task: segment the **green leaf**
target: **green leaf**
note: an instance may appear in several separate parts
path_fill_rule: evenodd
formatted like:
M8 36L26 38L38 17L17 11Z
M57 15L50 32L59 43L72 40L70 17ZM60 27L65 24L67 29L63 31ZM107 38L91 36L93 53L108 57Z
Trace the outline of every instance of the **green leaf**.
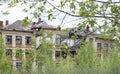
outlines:
M51 12L48 16L48 20L50 20L53 15L52 14Z

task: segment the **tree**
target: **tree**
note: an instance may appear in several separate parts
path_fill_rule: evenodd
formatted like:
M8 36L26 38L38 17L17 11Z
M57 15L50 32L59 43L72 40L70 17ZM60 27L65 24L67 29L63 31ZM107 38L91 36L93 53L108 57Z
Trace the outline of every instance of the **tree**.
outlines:
M0 34L0 63L1 61L0 66L0 73L4 74L7 73L12 73L12 64L8 57L7 58L5 54L4 53L5 49L4 40L3 42L3 38Z

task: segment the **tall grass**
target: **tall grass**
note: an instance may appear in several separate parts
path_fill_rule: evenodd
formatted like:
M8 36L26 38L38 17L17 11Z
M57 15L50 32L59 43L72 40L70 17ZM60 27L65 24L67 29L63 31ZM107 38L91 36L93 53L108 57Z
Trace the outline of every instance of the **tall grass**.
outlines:
M75 59L73 62L69 55L66 59L67 60L62 60L59 64L51 63L50 63L46 65L47 69L46 71L48 71L45 73L50 74L120 74L120 63L119 48L112 49L112 50L110 54L106 53L101 54L103 55L103 56L102 60L99 56L98 58L98 54L96 53L94 48L92 48L90 44L85 44L87 45L83 45L77 53L76 57L75 55Z

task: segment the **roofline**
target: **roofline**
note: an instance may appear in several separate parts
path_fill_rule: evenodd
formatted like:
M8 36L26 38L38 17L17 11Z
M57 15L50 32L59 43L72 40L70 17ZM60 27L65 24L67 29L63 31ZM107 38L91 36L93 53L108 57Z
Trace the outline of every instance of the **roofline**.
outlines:
M107 39L100 37L94 37L96 38L105 40L116 41L113 39Z
M56 28L42 28L41 26L41 29L52 30L59 30ZM40 27L33 27L35 28L30 28L33 29L38 29Z
M11 31L22 32L26 32L33 33L33 31L31 30L27 31L29 30L10 30L2 29L0 30L7 31Z

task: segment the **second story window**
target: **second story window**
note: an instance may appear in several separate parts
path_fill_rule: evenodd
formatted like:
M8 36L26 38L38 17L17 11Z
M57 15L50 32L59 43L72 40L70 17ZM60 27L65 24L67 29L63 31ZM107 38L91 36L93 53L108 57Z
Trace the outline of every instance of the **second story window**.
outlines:
M12 44L12 36L10 35L6 35L6 44Z
M61 43L61 36L62 35L58 34L56 36L56 45L60 45Z
M97 49L100 50L102 49L102 43L97 43Z
M22 44L22 36L16 36L16 44Z
M25 44L31 44L31 37L27 36L26 38L25 36Z

